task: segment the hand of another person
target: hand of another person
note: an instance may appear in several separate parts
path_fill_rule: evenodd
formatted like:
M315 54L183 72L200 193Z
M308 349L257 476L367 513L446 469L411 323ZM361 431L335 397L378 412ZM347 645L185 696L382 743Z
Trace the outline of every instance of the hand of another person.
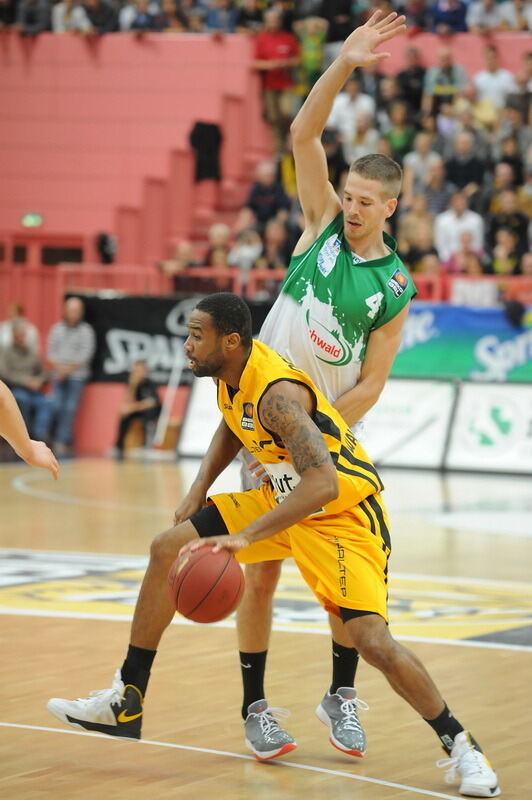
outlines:
M192 552L199 549L205 545L213 547L213 552L218 552L224 549L234 554L249 546L250 543L244 535L240 534L234 535L225 535L196 539L184 545L179 552L180 557L188 552Z
M17 454L29 465L42 468L49 470L52 474L55 480L57 480L59 469L58 463L53 453L45 443L41 441L30 440L30 448L26 451Z
M193 487L192 486L184 499L175 511L174 518L174 526L190 518L194 514L198 512L206 503L206 497L204 492Z
M247 468L251 473L254 478L259 479L264 483L268 483L270 479L265 467L258 461L253 461L247 465Z
M381 19L382 11L375 11L366 23L353 31L345 41L339 54L352 63L353 67L373 65L382 61L389 57L390 53L384 52L374 53L376 48L397 35L406 32L405 19L403 15L399 16L394 12Z

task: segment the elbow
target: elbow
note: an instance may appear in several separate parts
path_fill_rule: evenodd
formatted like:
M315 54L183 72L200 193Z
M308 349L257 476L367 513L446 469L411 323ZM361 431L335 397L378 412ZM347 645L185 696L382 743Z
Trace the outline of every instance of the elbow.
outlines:
M323 476L323 480L321 481L319 496L320 494L319 503L321 507L336 500L339 495L339 484L336 470L331 464L331 469L327 469L327 474Z

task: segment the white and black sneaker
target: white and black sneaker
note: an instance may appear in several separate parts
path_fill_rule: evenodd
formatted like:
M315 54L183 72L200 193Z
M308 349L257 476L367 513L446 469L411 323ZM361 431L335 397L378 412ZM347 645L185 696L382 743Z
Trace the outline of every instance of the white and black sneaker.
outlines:
M455 783L457 777L460 781L459 791L463 796L474 797L490 798L500 795L501 791L498 785L497 775L476 742L468 731L463 731L455 737L453 747L449 758L441 759L436 763L438 767L449 768L445 776L446 783Z
M47 708L57 719L76 728L107 734L112 736L138 740L141 736L141 728L143 709L143 697L139 689L132 685L124 685L120 670L116 670L111 689L93 691L87 699L68 700L59 698L53 698L48 701Z

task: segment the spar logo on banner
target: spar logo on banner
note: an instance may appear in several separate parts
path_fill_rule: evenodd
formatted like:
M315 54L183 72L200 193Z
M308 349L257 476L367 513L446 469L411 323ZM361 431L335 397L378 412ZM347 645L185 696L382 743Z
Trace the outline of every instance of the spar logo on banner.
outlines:
M183 345L188 334L187 321L191 312L198 302L198 297L189 297L175 304L166 315L164 323L167 333L158 333L134 330L124 327L113 327L106 331L105 340L110 355L104 359L103 366L106 375L117 375L130 370L132 364L137 360L145 360L153 380L167 381L172 366L179 360L183 360Z

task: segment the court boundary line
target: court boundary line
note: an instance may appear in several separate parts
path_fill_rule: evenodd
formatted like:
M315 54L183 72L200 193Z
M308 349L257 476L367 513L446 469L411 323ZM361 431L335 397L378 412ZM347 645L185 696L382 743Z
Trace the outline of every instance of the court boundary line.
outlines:
M104 621L132 622L132 615L93 614L88 612L78 612L12 608L0 606L0 615L70 619ZM532 653L532 646L470 640L441 639L436 638L394 635L395 640L416 643L446 645L475 648ZM281 633L297 633L330 636L330 631L326 629L322 630L317 628L307 628L296 626L286 627L273 624L272 630ZM171 625L200 627L200 625L180 617L176 617L172 620ZM235 622L222 621L217 623L213 623L210 627L229 628L235 629Z
M456 795L450 795L423 789L407 785L331 769L281 760L270 766L282 765L286 767L344 778L350 779L394 789L404 790L427 797L439 798L443 800L456 800ZM257 764L257 759L250 755L180 744L146 739L141 739L133 744L154 746L201 753L211 755L220 755L243 760L247 760ZM119 737L110 737L105 735L78 730L70 730L17 723L0 722L0 727L68 735L75 735L106 740L107 742L111 739L116 742L122 741Z

